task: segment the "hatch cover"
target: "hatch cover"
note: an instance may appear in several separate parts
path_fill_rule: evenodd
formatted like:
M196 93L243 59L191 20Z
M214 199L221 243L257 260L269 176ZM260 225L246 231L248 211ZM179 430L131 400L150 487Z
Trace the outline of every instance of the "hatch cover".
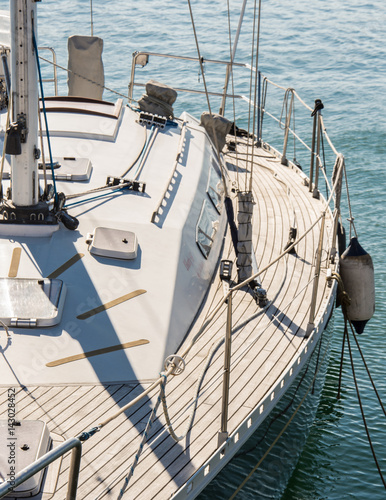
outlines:
M12 419L0 420L0 484L5 480L12 482L16 474L44 455L49 450L50 444L50 437L48 428L44 422L37 420L26 420L16 421ZM37 494L41 487L44 471L42 470L13 490L11 496L14 497L29 497Z
M90 236L90 243L91 241L90 251L93 255L118 259L131 260L135 259L137 255L138 245L137 235L134 232L111 228L101 227L97 227L94 232L94 234Z
M8 326L15 327L25 327L29 328L53 326L59 323L61 319L65 297L65 286L62 280L56 279L47 279L0 278L0 320Z

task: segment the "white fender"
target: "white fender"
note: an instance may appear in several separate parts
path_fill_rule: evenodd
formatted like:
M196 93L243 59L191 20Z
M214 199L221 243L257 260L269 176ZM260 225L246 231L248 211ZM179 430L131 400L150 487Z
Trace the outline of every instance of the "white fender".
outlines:
M351 299L351 303L348 307L347 312L348 317L351 321L357 333L362 333L367 322L373 315L375 310L374 268L371 256L362 248L357 239L354 237L345 251L340 258L340 274L346 291Z

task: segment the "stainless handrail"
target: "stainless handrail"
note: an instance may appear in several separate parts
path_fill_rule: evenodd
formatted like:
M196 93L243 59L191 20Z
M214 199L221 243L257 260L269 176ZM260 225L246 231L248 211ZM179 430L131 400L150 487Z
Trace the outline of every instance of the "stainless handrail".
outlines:
M182 56L170 54L154 53L156 52L139 51L141 52L134 52L133 55L131 73L130 81L128 87L128 98L130 102L133 100L133 90L135 86L145 87L145 84L135 83L135 67L137 66L137 62L140 57L157 57L173 59L189 61L199 63L200 59L196 57ZM235 67L240 67L250 69L249 65L242 63L238 63L226 61L208 59L204 59L204 63L226 65L228 68L230 64ZM205 91L189 89L179 88L173 87L176 91L200 94L205 94ZM209 95L223 97L223 92L218 93L208 92ZM241 98L243 96L226 94L226 97L237 98ZM145 64L140 64L142 67L147 64L147 58Z
M286 117L285 129L284 138L283 151L282 156L281 163L286 166L288 165L288 161L286 157L287 146L291 120L292 112L294 105L294 90L290 88L288 88L286 92L287 96L287 92L292 94L291 95L291 99L290 101L288 113Z
M19 472L12 481L6 481L0 484L0 499L15 490L15 488L26 481L40 471L68 452L72 450L72 455L67 492L66 500L75 500L79 474L82 449L82 442L77 438L71 438L66 441L47 453L31 464Z

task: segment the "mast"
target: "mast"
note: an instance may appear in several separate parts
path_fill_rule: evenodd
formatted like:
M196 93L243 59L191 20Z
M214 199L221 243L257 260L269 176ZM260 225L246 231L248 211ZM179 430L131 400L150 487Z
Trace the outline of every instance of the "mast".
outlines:
M37 161L40 155L38 148L38 108L39 104L38 93L38 83L36 57L33 41L33 33L37 34L36 15L36 0L10 0L11 24L11 89L12 111L12 122L10 134L14 134L17 145L11 153L11 199L14 207L31 207L37 205L39 200L38 169Z

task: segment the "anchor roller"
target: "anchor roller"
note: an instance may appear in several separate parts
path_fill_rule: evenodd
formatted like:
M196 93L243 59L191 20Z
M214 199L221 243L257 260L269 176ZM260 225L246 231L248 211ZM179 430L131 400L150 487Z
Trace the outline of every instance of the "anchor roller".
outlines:
M340 272L345 289L351 300L350 304L347 308L347 314L355 329L358 334L362 333L367 322L373 315L375 308L374 270L371 256L361 247L356 237L354 237L345 251L340 258Z

